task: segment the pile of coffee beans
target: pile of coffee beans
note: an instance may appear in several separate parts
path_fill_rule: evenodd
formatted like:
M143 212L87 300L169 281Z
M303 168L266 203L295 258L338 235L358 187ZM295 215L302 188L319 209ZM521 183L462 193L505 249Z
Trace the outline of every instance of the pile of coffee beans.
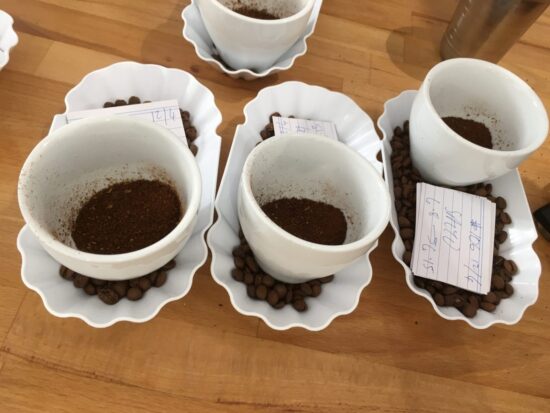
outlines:
M491 291L485 295L478 294L444 283L414 276L414 281L417 286L428 291L438 306L452 306L458 309L467 317L474 317L478 309L493 312L502 299L510 297L514 292L511 282L518 269L514 261L505 259L499 255L499 246L506 241L508 235L504 228L513 221L505 211L507 204L505 198L492 196L492 185L480 183L468 186L456 187L446 187L479 196L485 197L496 204L495 239L494 243ZM416 184L424 181L418 170L413 167L410 153L409 136L409 124L407 120L402 127L395 127L391 143L392 151L391 159L395 200L395 205L398 217L399 231L405 245L403 261L410 266L415 232L416 206Z
M193 125L191 121L191 117L189 111L184 111L180 108L180 112L189 148L195 157L198 152L198 147L193 143L196 139L198 135L197 129ZM137 104L144 103L149 103L152 101L144 101L142 102L140 98L136 96L131 96L127 101L123 99L116 99L114 102L108 101L104 103L103 107L106 108L117 106L121 106Z
M163 286L166 282L169 270L173 269L176 265L175 259L171 261L158 270L144 276L128 280L114 281L109 281L97 279L79 274L63 266L60 267L59 273L61 277L68 281L72 282L75 288L83 289L85 293L92 296L96 295L104 304L113 305L117 303L123 298L133 301L140 300L150 288L158 288Z
M302 312L307 310L306 297L318 297L322 291L322 285L330 282L334 279L334 275L298 284L292 284L279 281L263 271L259 266L250 247L247 242L241 230L239 233L240 245L233 250L233 254L235 267L232 271L232 277L237 281L246 284L247 294L250 298L254 299L267 301L273 308L280 309L289 303L297 312Z

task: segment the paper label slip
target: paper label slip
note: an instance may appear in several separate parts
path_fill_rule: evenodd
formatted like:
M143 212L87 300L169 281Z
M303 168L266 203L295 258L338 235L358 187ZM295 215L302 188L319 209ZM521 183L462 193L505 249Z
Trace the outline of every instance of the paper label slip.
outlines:
M164 101L112 107L72 112L67 113L67 124L82 119L96 117L113 115L120 116L127 116L147 120L170 130L187 144L185 132L177 100L173 99Z
M324 136L333 139L338 140L336 129L334 123L330 122L282 117L273 117L273 121L275 136L290 134L311 134Z
M417 189L416 224L411 266L413 274L429 279L441 281L476 293L485 294L490 291L494 241L496 207L494 203L482 197L419 182Z

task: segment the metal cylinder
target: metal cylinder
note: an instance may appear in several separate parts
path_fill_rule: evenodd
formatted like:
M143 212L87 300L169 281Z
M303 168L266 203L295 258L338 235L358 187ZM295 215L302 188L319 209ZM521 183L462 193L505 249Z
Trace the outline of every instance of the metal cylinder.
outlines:
M460 0L452 19L442 39L440 51L443 60L458 57L473 57L497 63L511 47L519 39L550 4L550 0Z

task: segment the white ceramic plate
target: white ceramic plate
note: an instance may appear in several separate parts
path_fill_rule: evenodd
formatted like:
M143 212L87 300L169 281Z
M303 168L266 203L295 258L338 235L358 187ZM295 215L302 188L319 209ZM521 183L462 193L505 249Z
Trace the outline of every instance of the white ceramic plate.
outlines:
M304 55L307 51L307 46L306 41L313 33L320 11L322 4L322 0L317 0L313 8L305 33L286 53L282 55L272 67L258 73L248 69L242 69L236 70L228 68L214 57L218 54L214 45L205 27L197 6L194 0L182 11L182 18L184 22L183 37L192 44L198 57L202 60L233 78L241 78L247 80L252 80L268 76L289 69L294 63L297 58Z
M515 292L510 298L502 300L493 313L479 310L474 318L467 318L460 311L453 307L437 307L428 291L415 286L411 269L403 262L402 258L405 248L403 241L399 235L399 228L397 222L397 214L394 206L393 179L391 167L391 142L394 128L402 125L409 117L413 101L417 91L412 90L403 92L398 96L387 101L384 106L384 111L378 120L378 126L383 134L383 155L385 179L392 199L392 211L390 222L396 235L392 244L392 252L395 258L403 267L405 271L407 284L413 292L427 299L432 305L435 311L442 317L449 320L463 320L473 327L479 329L484 329L498 323L511 325L518 322L527 308L536 302L538 295L538 283L541 272L541 263L532 246L537 237L536 231L519 173L515 170L499 178L489 181L492 185L494 194L504 197L507 201L507 213L512 217L512 224L507 226L508 239L500 248L500 255L506 258L514 260L520 269L511 282Z
M349 267L338 273L332 283L324 285L322 294L314 299L308 299L308 311L299 314L290 305L280 310L273 309L267 302L250 299L246 294L245 285L232 279L230 271L234 268L232 249L239 244L238 232L239 226L237 211L237 191L240 177L245 160L250 152L261 139L259 134L269 120L269 114L278 111L284 116L295 115L296 117L322 120L334 122L340 140L363 155L368 160L381 172L383 166L375 158L380 149L380 141L370 117L349 98L344 95L319 87L297 82L286 82L279 85L266 88L244 107L245 122L237 128L225 170L215 203L218 219L209 232L207 239L212 252L212 260L211 271L215 281L225 288L235 309L242 314L259 317L273 329L282 330L299 327L315 331L324 329L338 316L351 313L357 306L362 290L371 282L372 272L369 255L377 246L377 241L368 253Z
M7 13L1 10L0 11L0 71L9 61L9 57L10 49L15 46L18 42L18 37L16 33L13 28L13 18Z
M206 262L208 250L204 237L213 220L214 201L221 140L215 131L223 119L215 104L213 94L188 73L177 69L169 69L155 65L145 65L132 62L121 62L90 73L68 93L65 99L66 112L98 108L106 101L112 101L118 98L127 99L134 94L144 100L156 101L176 98L181 108L191 112L191 120L199 132L195 143L199 149L196 159L201 173L203 191L196 224L193 234L180 254L176 257L177 265L169 274L166 284L160 288L151 288L142 300L134 302L124 299L113 306L104 305L96 296L88 296L58 275L59 265L42 248L28 227L24 226L18 237L17 245L22 257L22 278L25 285L40 295L47 310L55 316L79 318L94 327L106 327L120 321L144 322L153 318L167 302L182 298L190 289L195 271ZM64 115L55 115L50 132L66 123Z

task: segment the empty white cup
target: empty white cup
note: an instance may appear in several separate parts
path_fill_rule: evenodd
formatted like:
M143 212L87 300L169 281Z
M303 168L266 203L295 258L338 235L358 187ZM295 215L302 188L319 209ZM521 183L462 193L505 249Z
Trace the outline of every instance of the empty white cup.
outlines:
M315 0L194 0L197 4L203 21L208 32L223 60L234 69L251 69L259 72L269 68L302 36L306 29L313 7ZM283 18L274 20L265 20L248 17L232 11L235 6L249 6L267 11L278 16L288 16Z
M188 147L169 130L148 122L129 118L116 117L112 118L96 118L81 120L58 129L39 142L25 162L20 175L18 189L19 205L24 219L45 250L59 263L81 274L100 279L117 280L134 278L151 272L163 266L180 252L191 235L196 221L201 194L201 184L200 173L194 157ZM178 193L184 208L184 214L178 225L162 239L147 247L133 252L109 255L93 254L77 250L70 234L70 229L81 206L94 193L116 182L133 179L158 179L172 184Z
M387 226L390 213L390 197L382 178L367 160L344 144L324 137L309 135L286 135L265 140L250 153L245 163L240 181L238 200L238 214L242 230L261 268L277 279L287 282L296 283L334 274L365 254ZM290 234L274 223L261 209L262 204L285 197L306 198L331 204L344 212L348 225L345 243L341 245L325 245L309 242Z
M546 111L540 99L527 83L511 72L495 64L481 60L466 58L456 58L439 63L429 71L413 103L410 118L410 134L411 154L414 165L426 179L432 182L449 185L467 185L497 178L516 168L527 157L543 144L548 132L548 119ZM441 118L448 116L467 118L482 122L489 128L493 137L493 149L488 149L467 141L445 124Z

